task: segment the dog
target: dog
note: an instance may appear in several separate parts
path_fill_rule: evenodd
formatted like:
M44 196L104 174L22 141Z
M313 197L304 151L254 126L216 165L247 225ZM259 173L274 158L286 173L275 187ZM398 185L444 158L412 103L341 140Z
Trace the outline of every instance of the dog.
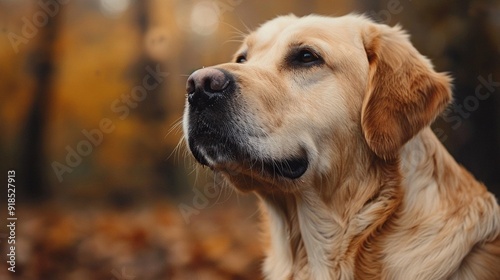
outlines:
M267 22L247 36L231 62L197 70L188 77L183 126L186 142L191 153L198 162L221 174L239 191L256 193L260 200L264 219L267 255L263 265L263 275L268 279L500 279L500 209L494 196L448 153L429 126L452 100L449 75L434 71L431 63L412 46L406 33L401 28L376 23L361 15L351 15L336 18L314 15L299 18L293 15L281 16Z

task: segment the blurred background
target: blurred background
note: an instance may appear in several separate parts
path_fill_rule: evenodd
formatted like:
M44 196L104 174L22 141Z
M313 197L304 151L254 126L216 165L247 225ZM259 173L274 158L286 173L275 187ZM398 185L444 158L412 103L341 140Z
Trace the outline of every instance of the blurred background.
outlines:
M500 197L500 0L422 1L400 0L381 1L313 0L270 1L226 0L45 0L36 1L0 0L0 169L5 179L1 199L0 217L7 225L7 170L15 170L16 202L16 273L7 272L8 228L0 226L0 279L260 279L259 265L262 259L262 251L259 245L257 208L254 196L237 194L208 171L195 165L183 146L178 146L182 136L180 122L183 110L185 81L189 74L199 68L228 61L238 46L241 34L278 15L293 13L300 16L314 13L337 16L353 12L364 13L376 21L390 25L401 24L411 35L411 40L418 50L432 60L438 71L448 71L454 78L454 105L434 123L434 131L456 159Z

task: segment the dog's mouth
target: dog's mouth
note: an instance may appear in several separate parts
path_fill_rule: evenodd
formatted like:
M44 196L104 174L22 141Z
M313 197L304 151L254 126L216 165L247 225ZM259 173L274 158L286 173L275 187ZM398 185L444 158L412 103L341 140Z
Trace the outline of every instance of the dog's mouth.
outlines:
M269 173L278 175L285 178L292 179L296 179L302 176L307 170L309 163L306 157L295 157L289 159L264 161L263 165L265 170Z
M278 178L295 179L300 178L307 170L309 166L309 161L306 153L304 149L297 155L279 159L264 157L260 158L252 155L244 148L245 144L240 141L235 141L230 137L225 137L217 140L198 135L189 137L188 138L189 147L193 155L198 162L214 170L226 172L230 175L239 175L243 174L253 177L265 177L273 180Z

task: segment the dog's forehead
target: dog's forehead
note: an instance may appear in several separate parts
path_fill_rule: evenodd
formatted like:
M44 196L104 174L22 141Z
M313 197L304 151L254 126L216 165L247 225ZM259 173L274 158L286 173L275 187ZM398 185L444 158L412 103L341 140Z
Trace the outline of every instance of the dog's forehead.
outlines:
M249 49L268 49L268 47L278 41L292 41L303 40L307 41L308 38L320 38L326 40L333 40L348 41L355 38L355 35L359 29L359 16L350 15L336 18L311 15L312 16L298 17L292 15L280 16L265 23L256 30L247 36L244 46Z
M248 44L251 45L257 43L261 44L265 44L269 42L274 40L278 35L291 26L296 24L300 19L292 15L286 16L281 16L271 20L267 22L262 25L254 32L249 36L248 40Z

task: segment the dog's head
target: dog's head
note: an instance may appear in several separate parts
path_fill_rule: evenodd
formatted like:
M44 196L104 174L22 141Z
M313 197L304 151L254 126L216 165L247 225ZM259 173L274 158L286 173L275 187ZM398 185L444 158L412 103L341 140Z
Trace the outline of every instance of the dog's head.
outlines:
M376 157L386 160L397 158L401 147L434 119L444 108L451 99L448 76L433 71L431 64L410 43L406 34L398 28L374 23L364 17L351 15L337 18L310 16L299 18L291 15L277 18L266 23L246 38L231 62L201 69L193 73L187 81L187 100L184 116L184 130L189 149L199 162L225 174L236 187L242 190L294 191L297 186L329 173L350 158L365 158Z

